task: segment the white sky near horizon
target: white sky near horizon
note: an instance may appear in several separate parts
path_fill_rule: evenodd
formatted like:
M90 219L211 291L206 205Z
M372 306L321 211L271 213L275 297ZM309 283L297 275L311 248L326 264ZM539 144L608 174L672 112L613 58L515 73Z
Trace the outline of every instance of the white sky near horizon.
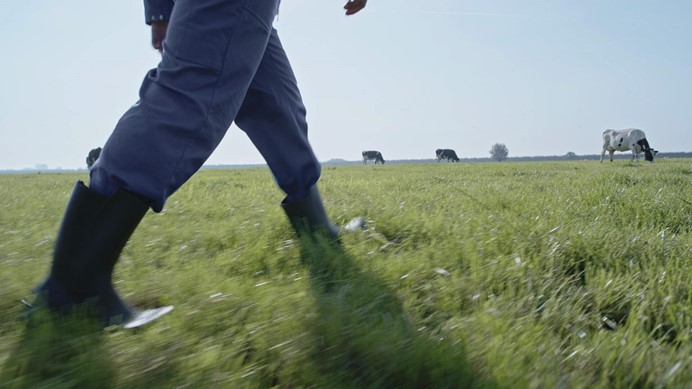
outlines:
M341 8L346 0L283 0L276 27L294 68L308 112L309 138L320 161L334 159L359 160L362 149L379 149L387 160L433 158L435 148L454 148L461 157L486 157L493 142L505 143L511 156L582 154L599 154L603 129L642 128L654 148L663 152L692 151L692 0L524 0L371 0L362 13L346 18ZM0 0L0 150L0 169L24 169L45 163L50 168L84 168L87 151L104 143L123 112L136 101L139 86L148 69L156 66L159 56L149 45L149 28L144 24L142 1L104 0L92 1ZM252 164L265 162L243 133L234 126L206 164Z

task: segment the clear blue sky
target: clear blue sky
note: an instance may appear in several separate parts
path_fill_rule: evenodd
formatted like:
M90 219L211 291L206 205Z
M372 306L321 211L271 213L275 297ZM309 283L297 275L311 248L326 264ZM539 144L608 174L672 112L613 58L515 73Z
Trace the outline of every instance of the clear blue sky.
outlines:
M692 0L522 0L370 0L367 8L355 16L345 17L341 9L344 0L284 0L276 25L292 63L308 110L311 143L321 161L337 158L358 160L363 149L379 149L387 159L433 158L435 148L454 148L461 157L486 157L493 142L505 142L512 156L600 153L601 132L607 128L642 128L654 148L663 151L692 151ZM157 64L158 54L149 47L149 29L144 25L141 0L62 1L4 0L0 2L0 108L0 169L21 169L39 164L67 168L84 167L87 151L104 143L121 114L136 101L139 85L147 70ZM262 157L234 125L207 164L263 163Z

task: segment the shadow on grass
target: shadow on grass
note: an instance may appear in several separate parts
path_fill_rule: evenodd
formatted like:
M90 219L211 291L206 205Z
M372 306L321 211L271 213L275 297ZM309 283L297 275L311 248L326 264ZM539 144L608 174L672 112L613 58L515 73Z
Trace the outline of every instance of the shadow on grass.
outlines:
M408 317L395 293L373 275L362 271L340 245L318 238L301 238L301 259L309 267L311 288L317 305L318 317L309 323L317 342L315 362L323 372L331 377L330 381L341 382L348 387L446 388L485 387L497 387L493 383L479 377L466 358L461 344L452 344L444 339L435 339L418 331Z
M115 371L109 357L110 353L104 347L105 338L107 334L99 324L78 313L64 317L43 310L33 313L31 320L27 322L21 338L17 343L0 371L0 387L15 388L64 388L87 387L107 387L114 382Z

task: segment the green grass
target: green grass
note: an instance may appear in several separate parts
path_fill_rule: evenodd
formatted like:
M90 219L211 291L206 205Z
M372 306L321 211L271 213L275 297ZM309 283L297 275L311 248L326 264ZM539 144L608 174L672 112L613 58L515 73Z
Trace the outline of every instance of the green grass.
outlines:
M340 225L361 214L368 220L369 230L344 236L340 247L323 240L296 239L279 205L282 195L265 169L202 171L170 198L162 214L148 214L124 250L114 276L120 295L140 309L173 303L174 312L140 331L102 330L85 318L38 314L32 326L22 319L20 302L47 273L57 229L74 181L87 175L0 175L0 387L230 387L234 388L489 387L536 388L689 387L692 383L692 165L688 159L661 159L656 164L594 161L363 166L324 168L320 186L327 210Z

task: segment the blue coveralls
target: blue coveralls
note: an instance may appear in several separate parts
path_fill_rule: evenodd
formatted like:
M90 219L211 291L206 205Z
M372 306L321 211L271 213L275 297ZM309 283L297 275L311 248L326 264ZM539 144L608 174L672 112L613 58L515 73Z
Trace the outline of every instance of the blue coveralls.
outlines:
M142 84L138 102L127 111L119 121L90 172L90 190L110 197L120 187L151 200L152 210L160 212L168 198L199 169L218 145L233 122L246 133L265 159L279 186L287 195L285 202L297 201L307 196L320 175L320 166L307 139L306 111L291 67L276 31L272 26L280 0L177 0L173 8L173 0L145 0L147 22L170 19L162 59L157 68L149 71Z

